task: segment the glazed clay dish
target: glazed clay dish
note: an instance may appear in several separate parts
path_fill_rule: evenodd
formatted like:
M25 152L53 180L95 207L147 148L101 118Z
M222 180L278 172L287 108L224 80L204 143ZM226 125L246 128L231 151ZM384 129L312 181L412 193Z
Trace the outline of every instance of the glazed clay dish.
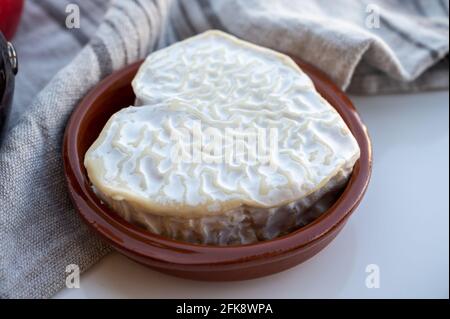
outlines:
M128 208L119 214L121 207L113 204L92 185L92 167L99 167L88 155L93 153L91 145L95 151L102 145L97 140L101 136L107 136L103 128L116 124L109 119L120 119L116 113L121 114L140 112L145 109L133 108L124 110L135 103L143 105L150 101L156 100L154 109L145 106L150 117L157 116L161 107L157 91L152 92L141 90L136 97L136 79L148 80L148 74L138 70L144 70L141 61L113 74L104 80L87 95L72 114L66 129L63 152L65 171L70 195L77 210L84 220L119 251L130 258L160 271L182 277L203 280L239 280L255 278L285 270L306 260L321 250L337 235L361 200L369 182L371 170L371 150L370 141L365 127L349 99L323 74L311 66L297 59L292 59L311 79L318 93L337 111L344 126L351 133L358 150L356 163L351 162L352 169L339 184L345 187L333 192L333 201L329 203L325 212L302 224L297 224L295 229L260 238L254 235L250 236L225 237L225 242L194 237L190 235L175 237L166 232L156 233L151 231L127 217ZM182 207L180 214L197 213L189 207ZM85 157L91 160L86 170ZM150 75L157 74L158 70L151 70ZM183 105L179 110L188 108L190 105ZM222 36L211 32L208 36ZM157 61L151 61L154 66ZM169 212L175 208L169 207Z

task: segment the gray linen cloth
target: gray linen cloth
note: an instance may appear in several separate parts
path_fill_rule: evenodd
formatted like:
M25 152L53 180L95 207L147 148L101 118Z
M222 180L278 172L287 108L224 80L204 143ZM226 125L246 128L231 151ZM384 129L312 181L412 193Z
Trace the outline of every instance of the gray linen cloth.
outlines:
M73 1L65 0L28 0L26 4L23 21L15 41L21 64L18 78L13 112L0 154L0 298L49 298L65 285L66 265L77 264L83 272L110 251L110 247L103 242L81 222L67 195L61 157L61 142L66 123L72 111L89 90L108 74L144 57L150 52L192 35L211 28L221 29L247 40L297 56L319 67L344 89L354 93L368 94L412 91L448 88L448 0L372 0L368 1L344 0L329 1L321 0L301 1L281 0L115 0ZM67 29L65 9L68 3L78 3L81 13L81 29Z

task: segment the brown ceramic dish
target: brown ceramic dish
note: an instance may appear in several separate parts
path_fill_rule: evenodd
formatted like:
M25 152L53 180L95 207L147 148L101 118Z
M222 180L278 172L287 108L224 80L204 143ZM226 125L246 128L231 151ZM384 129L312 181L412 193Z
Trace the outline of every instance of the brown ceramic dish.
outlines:
M74 111L67 126L64 139L63 156L68 188L76 209L84 220L119 251L132 259L162 272L191 279L221 281L250 279L276 273L294 266L308 259L320 251L337 235L360 202L369 183L372 157L370 140L365 127L349 99L322 73L306 63L296 60L299 65L312 79L317 89L341 115L358 141L361 151L361 156L354 169L351 179L340 197L330 209L314 222L289 234L270 241L247 245L228 247L197 245L179 242L150 233L125 221L103 204L92 191L83 163L85 153L97 137L111 115L122 108L133 104L135 97L130 84L141 63L141 61L113 74L104 80L89 93Z

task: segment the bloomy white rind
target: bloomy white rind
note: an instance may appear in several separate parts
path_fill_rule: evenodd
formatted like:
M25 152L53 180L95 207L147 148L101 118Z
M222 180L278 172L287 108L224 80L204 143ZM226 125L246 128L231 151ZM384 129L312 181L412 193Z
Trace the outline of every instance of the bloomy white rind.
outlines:
M133 82L133 86L139 101L149 105L124 109L110 119L97 140L86 153L85 164L91 182L104 201L124 212L123 205L129 207L126 211L178 218L201 218L207 216L219 216L245 208L266 209L276 209L299 202L311 195L332 188L337 176L348 177L354 164L359 157L359 146L340 116L315 90L311 80L289 57L268 49L262 48L217 31L210 31L151 54L141 68ZM238 130L259 127L278 127L281 132L278 161L279 171L265 177L264 184L260 171L252 171L253 167L245 167L233 176L227 164L214 166L196 165L171 165L166 163L169 156L168 149L161 149L161 143L169 147L169 130L163 123L170 120L178 125L188 124L199 119L207 125L220 127L223 122ZM205 187L197 184L196 180L211 178L216 170L224 176L224 181ZM144 169L136 171L137 157L142 156L145 147L148 162ZM199 49L205 50L200 63L195 61ZM150 136L167 136L164 141L155 142ZM136 145L140 129L147 136ZM183 183L175 182L173 176L182 176ZM238 180L244 187L236 187L234 180ZM160 169L162 162L170 170ZM215 68L223 71L216 74ZM234 191L225 194L225 189ZM191 80L189 74L195 75Z
M151 90L146 79L148 70L159 67L154 65L155 60L166 60L171 51L178 50L178 49L183 50L184 47L188 47L192 43L206 41L213 39L218 39L221 41L226 41L241 48L251 50L253 55L254 54L266 55L281 62L287 67L298 72L298 74L304 75L303 71L300 68L290 57L286 55L273 50L269 48L262 47L246 41L244 41L234 36L218 30L210 30L178 42L155 52L149 55L139 70L132 82L132 86L136 96L139 105L151 104L161 102L161 99L158 98L157 90ZM314 86L310 78L305 75L302 79L306 87L312 87ZM174 94L166 96L168 98L173 98ZM192 61L186 61L189 63Z

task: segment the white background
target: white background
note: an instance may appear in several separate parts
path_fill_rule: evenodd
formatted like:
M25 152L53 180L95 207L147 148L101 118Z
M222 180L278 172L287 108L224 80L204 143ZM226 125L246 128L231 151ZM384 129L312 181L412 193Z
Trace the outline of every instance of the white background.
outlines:
M422 94L373 97L352 97L368 128L373 141L374 163L372 180L365 198L339 236L319 254L303 264L284 272L256 280L237 282L199 282L181 279L162 274L140 265L116 253L111 254L82 276L80 289L64 289L55 298L344 298L449 297L449 91ZM380 269L380 289L368 289L365 284L367 264L377 264Z

